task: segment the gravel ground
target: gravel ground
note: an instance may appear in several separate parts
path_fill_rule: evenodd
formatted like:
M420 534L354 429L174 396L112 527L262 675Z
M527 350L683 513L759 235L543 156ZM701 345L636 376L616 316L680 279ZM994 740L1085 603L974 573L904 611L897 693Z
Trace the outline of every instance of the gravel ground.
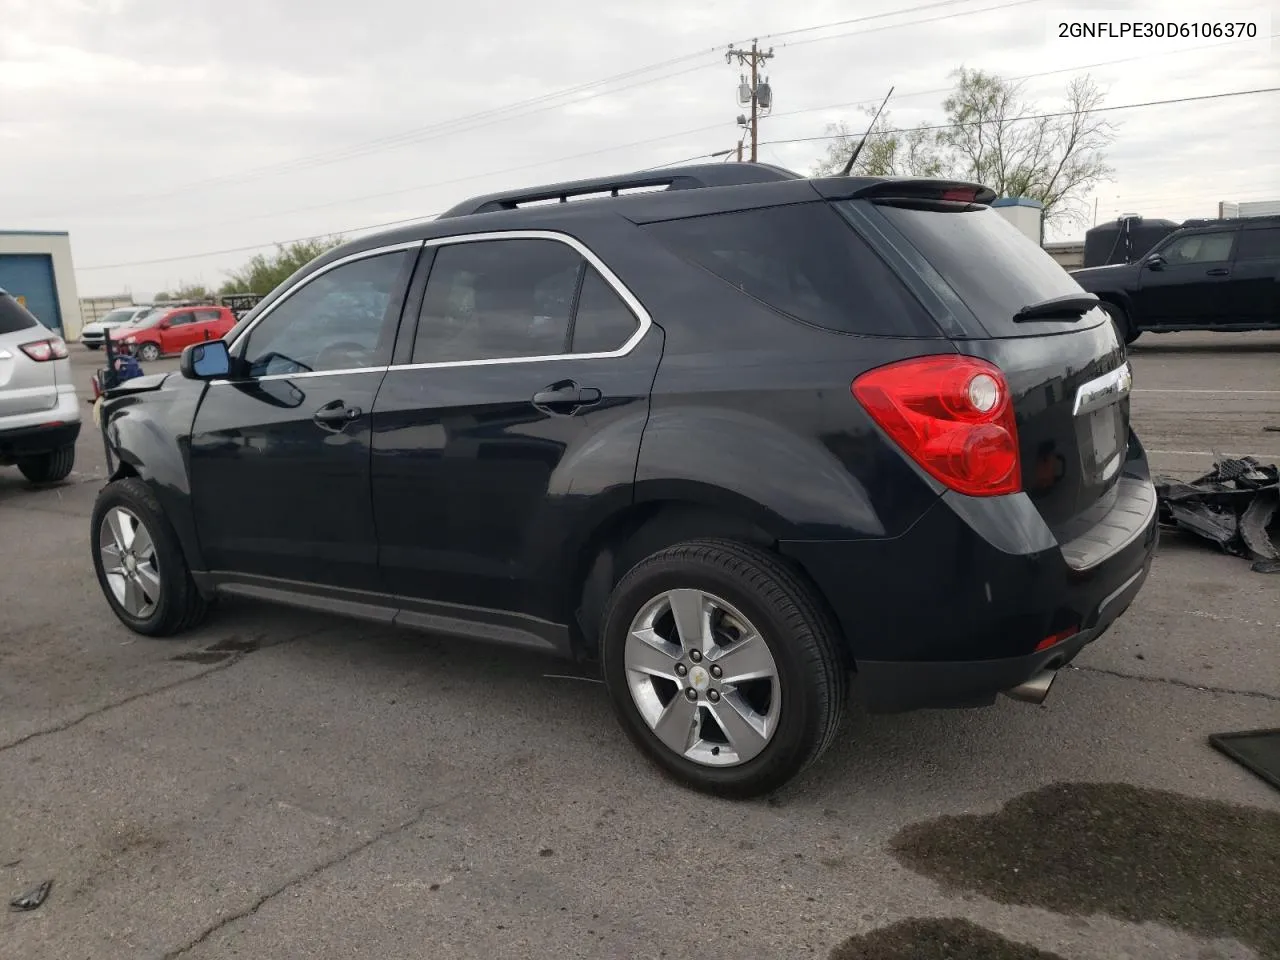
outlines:
M0 574L0 892L10 898L51 877L54 890L37 911L0 913L0 956L21 958L564 957L1030 957L1223 960L1275 953L1275 909L1243 912L1242 896L1274 905L1278 792L1207 746L1209 733L1280 725L1280 581L1177 535L1165 538L1147 587L1125 618L1066 673L1041 708L1004 701L984 710L869 717L854 709L825 761L770 801L728 804L686 791L662 779L619 735L600 686L578 668L528 655L241 602L227 604L199 631L169 642L135 637L114 621L99 594L86 545L88 513L102 480L103 453L89 428L70 483L35 491L13 469L0 470L0 531L9 561ZM1208 468L1215 452L1280 460L1280 409L1280 335L1146 335L1135 347L1135 421L1157 471L1190 478ZM76 349L77 377L85 384L100 355Z

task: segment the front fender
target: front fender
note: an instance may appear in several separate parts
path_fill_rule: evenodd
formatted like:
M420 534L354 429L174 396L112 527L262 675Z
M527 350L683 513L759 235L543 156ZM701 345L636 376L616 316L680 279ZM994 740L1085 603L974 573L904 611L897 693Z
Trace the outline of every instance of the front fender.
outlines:
M116 464L110 480L132 475L139 477L151 487L179 539L190 568L198 571L204 568L192 507L189 468L189 449L191 426L205 387L203 383L181 381L175 386L141 392L113 393L106 402L102 414L103 433L110 461Z

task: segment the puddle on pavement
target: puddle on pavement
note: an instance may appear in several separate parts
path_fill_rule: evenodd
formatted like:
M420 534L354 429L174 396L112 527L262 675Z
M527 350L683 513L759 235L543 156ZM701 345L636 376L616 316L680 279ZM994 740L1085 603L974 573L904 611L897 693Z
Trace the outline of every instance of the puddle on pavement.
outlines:
M1154 922L1206 937L1233 937L1256 949L1263 958L1280 958L1280 814L1119 784L1060 784L1022 795L994 814L945 817L905 827L892 842L893 853L906 865L950 888L973 890L1001 903L1040 907L1068 914L1106 914L1131 922Z
M1064 960L1060 955L1043 951L1026 944L1015 942L966 920L950 918L913 918L851 938L835 948L830 955L830 960Z
M244 638L237 636L232 636L199 650L176 655L169 659L176 661L209 665L222 662L234 656L255 651L261 646L259 638Z

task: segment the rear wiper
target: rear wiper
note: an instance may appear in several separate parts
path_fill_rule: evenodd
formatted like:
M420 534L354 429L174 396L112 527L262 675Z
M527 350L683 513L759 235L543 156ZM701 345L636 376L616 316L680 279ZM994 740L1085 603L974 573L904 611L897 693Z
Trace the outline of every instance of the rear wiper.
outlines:
M1025 322L1039 320L1058 319L1072 321L1078 320L1086 313L1101 303L1098 297L1088 294L1080 294L1053 298L1023 307L1013 317L1013 322Z

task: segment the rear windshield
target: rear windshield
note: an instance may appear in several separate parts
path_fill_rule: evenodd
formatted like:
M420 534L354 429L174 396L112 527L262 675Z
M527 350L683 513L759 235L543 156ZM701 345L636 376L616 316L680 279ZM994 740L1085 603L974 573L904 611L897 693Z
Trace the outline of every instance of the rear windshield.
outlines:
M937 337L941 334L925 310L893 272L839 214L822 201L652 223L644 227L670 249L774 310L804 322L844 333L908 337Z
M994 210L986 207L947 211L881 205L876 208L908 239L976 316L991 336L1039 335L1054 329L1078 329L1104 320L1100 311L1078 322L1048 321L1014 323L1012 318L1021 308L1053 298L1081 294L1081 288L1052 257Z
M0 292L0 335L13 333L38 326L38 320L31 314L9 294Z

